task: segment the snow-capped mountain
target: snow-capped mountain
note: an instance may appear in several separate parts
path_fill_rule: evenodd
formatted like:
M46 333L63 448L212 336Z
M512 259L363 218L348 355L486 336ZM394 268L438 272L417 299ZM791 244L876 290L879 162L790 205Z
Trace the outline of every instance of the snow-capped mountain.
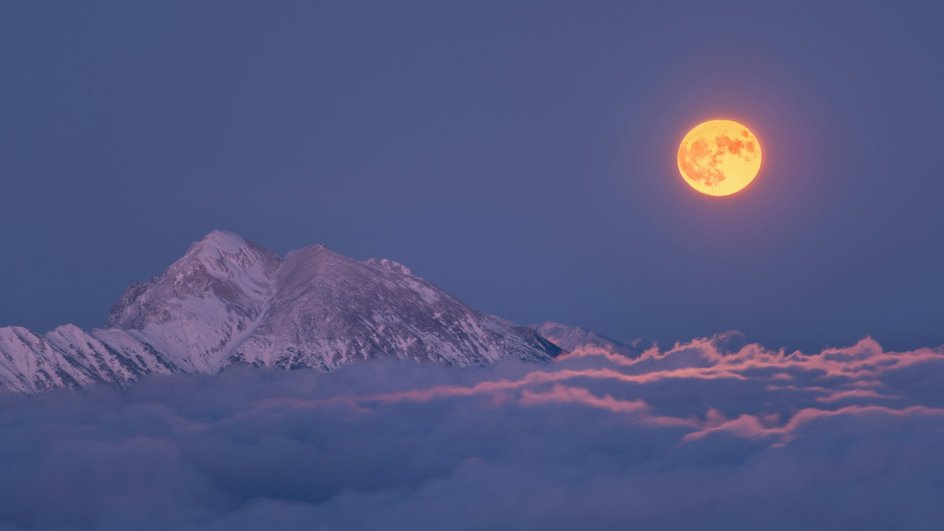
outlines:
M637 357L643 353L643 349L634 344L627 343L606 337L579 327L570 326L551 321L547 321L531 327L542 336L565 351L595 350L618 354L629 357Z
M171 265L163 274L144 283L131 286L114 307L107 323L109 327L126 330L132 335L151 344L176 366L187 372L214 372L224 367L230 351L255 328L275 290L276 281L283 258L233 233L214 231L191 246L183 257Z
M532 330L473 309L411 273L409 269L388 259L360 261L337 254L322 246L312 246L280 256L232 233L216 230L197 242L159 277L130 287L116 304L105 328L87 332L68 324L41 336L20 327L0 327L0 391L31 392L60 387L80 387L100 382L125 385L147 374L181 372L214 373L236 364L290 368L308 367L329 370L356 361L388 357L464 366L491 363L506 356L537 361L553 358L562 350Z
M62 387L81 387L96 383L111 383L124 386L145 374L179 372L179 370L144 340L135 337L123 330L94 330L90 335L72 324L59 327L44 335L39 335L21 327L0 327L0 391L33 392Z

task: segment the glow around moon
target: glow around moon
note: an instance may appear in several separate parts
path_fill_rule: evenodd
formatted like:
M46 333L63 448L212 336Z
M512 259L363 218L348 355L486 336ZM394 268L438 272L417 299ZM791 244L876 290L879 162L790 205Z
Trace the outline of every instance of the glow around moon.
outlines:
M733 194L743 189L754 180L760 168L762 158L760 145L753 133L740 123L730 120L711 120L699 124L685 135L679 147L677 160L679 169L686 182L696 190L705 194L715 196L725 196Z

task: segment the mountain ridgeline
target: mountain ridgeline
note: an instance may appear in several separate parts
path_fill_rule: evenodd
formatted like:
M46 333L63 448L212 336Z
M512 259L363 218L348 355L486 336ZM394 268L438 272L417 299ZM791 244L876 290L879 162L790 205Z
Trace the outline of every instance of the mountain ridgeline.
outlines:
M0 327L0 391L30 392L103 383L125 386L147 374L188 373L215 373L234 365L329 370L354 362L382 358L433 362L459 366L483 365L508 357L540 362L557 356L562 350L533 330L476 310L411 273L409 269L388 259L360 261L336 253L322 246L310 246L281 256L230 232L214 231L196 243L160 276L128 288L113 309L105 328L86 332L73 325L64 325L42 336L21 327Z

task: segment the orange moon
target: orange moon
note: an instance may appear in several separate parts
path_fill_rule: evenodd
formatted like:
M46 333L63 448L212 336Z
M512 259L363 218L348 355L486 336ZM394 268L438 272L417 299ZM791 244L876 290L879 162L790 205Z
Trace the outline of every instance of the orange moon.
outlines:
M762 159L760 143L749 129L736 121L719 119L706 121L696 126L685 135L679 147L677 159L679 170L685 181L693 188L702 193L713 196L727 196L738 192L750 184L758 174Z

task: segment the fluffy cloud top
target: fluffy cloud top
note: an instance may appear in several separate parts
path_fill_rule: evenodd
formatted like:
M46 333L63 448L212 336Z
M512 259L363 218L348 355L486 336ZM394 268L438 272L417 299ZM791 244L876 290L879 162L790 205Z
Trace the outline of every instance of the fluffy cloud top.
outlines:
M653 349L634 359L600 350L580 350L547 365L510 363L466 370L411 363L362 363L327 374L310 371L231 370L214 377L176 376L151 377L126 392L109 389L0 397L0 529L114 530L367 529L766 529L939 529L944 519L944 351L886 352L872 340L811 355L770 351L727 335L685 343L664 351Z

